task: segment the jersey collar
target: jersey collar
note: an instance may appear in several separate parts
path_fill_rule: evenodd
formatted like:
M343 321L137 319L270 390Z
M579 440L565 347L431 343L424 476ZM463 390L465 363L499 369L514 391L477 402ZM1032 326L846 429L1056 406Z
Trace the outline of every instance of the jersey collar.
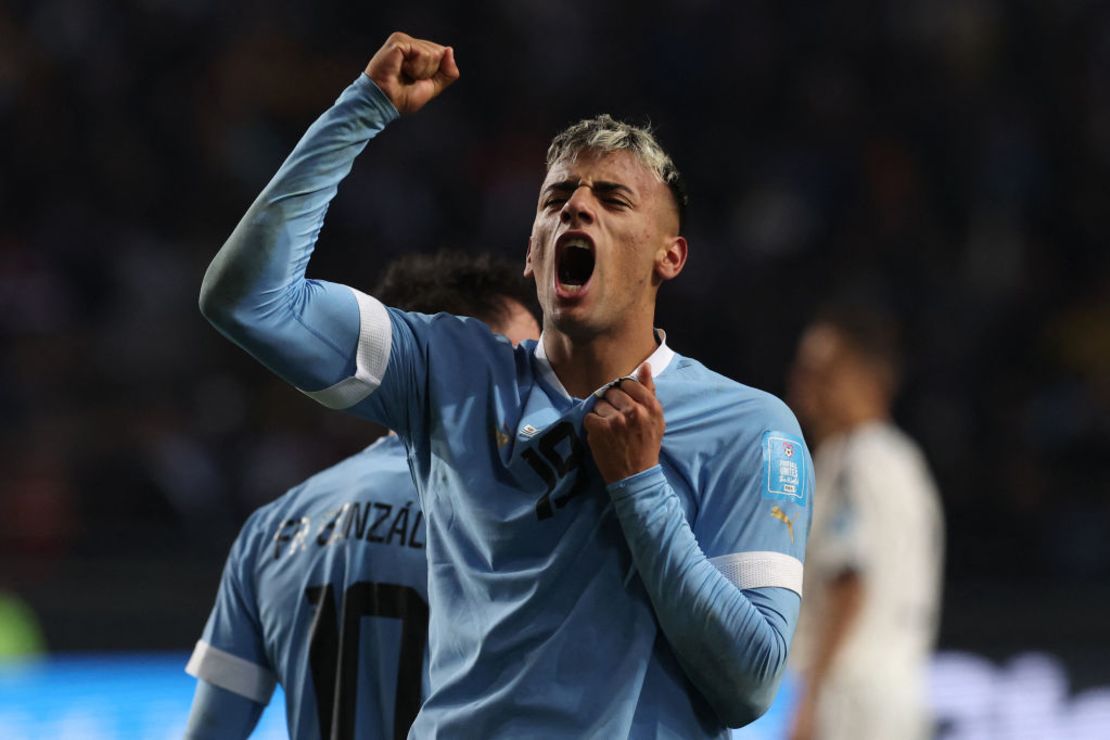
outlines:
M567 399L573 398L567 391L555 373L547 356L544 344L543 334L541 334L533 353L536 363L545 382ZM658 345L656 349L646 360L651 368L653 378L657 378L669 365L676 354L668 346L666 342L666 334L664 330L656 328L654 330ZM606 383L602 388L607 387L613 383Z

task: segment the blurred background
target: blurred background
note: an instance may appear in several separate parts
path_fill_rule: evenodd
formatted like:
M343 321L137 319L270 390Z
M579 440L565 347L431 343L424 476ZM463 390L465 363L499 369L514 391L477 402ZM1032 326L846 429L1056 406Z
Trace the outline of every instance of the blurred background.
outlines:
M204 625L227 548L247 514L311 473L366 445L381 430L325 410L274 378L203 322L195 303L206 264L307 126L352 81L392 29L454 45L463 79L425 111L390 127L364 154L331 210L310 275L369 287L390 256L446 246L488 250L523 260L547 141L561 126L599 111L652 122L689 182L691 259L684 276L664 290L659 319L673 347L740 381L781 395L799 334L818 306L837 296L866 296L889 307L904 324L908 374L895 418L925 449L945 500L948 544L940 645L957 680L978 675L993 717L1007 713L996 687L1035 673L1050 729L1110 684L1110 5L1097 1L881 0L813 4L690 0L549 3L531 0L352 3L333 0L0 0L0 648L9 655L102 656L171 652L177 674ZM942 722L942 734L961 736L959 710ZM180 684L186 708L193 684L182 672Z

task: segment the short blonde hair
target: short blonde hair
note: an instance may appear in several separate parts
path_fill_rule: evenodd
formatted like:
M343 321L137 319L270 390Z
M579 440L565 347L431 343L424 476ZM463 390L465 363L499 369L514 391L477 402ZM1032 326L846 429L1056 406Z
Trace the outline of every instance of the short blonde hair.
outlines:
M593 118L581 120L565 129L554 137L547 151L546 167L549 171L557 163L564 160L574 161L580 152L587 151L606 154L621 151L627 151L634 155L646 169L668 188L672 195L678 212L680 229L684 220L687 197L684 182L674 162L658 142L650 128L637 126L618 120L607 114L602 114Z

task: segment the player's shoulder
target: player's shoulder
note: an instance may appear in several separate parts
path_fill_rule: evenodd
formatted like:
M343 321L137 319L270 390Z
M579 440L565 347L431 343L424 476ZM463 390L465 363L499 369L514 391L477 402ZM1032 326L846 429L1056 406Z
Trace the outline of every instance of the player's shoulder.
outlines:
M273 501L259 508L252 516L255 526L267 530L291 517L296 517L341 505L359 493L379 482L383 483L382 488L387 490L393 488L389 483L395 480L410 481L405 447L396 435L385 435L367 447L316 473L288 490Z
M855 475L867 477L875 480L881 488L892 480L900 481L904 489L918 491L927 496L936 498L936 483L924 451L911 436L891 422L881 421L867 424L851 433L848 445L848 464L852 466Z
M741 383L709 368L697 360L676 354L671 364L657 379L657 386L665 409L669 412L668 404L673 405L677 423L699 423L708 428L715 428L726 434L761 434L767 431L780 431L800 436L800 428L795 416L784 401L769 392Z
M495 332L483 321L474 317L457 315L446 312L430 314L407 311L391 307L386 307L392 321L403 323L434 340L433 346L438 343L455 344L460 345L472 351L505 352L511 353L513 349L512 344L502 335Z
M908 465L924 465L924 456L918 444L907 434L893 423L886 421L878 421L863 425L851 434L850 454L872 460L879 457L900 461Z
M371 477L381 472L402 469L407 470L407 451L402 440L396 434L385 434L370 445L306 480L307 487L314 488L328 487L332 482L347 483L353 478Z
M528 340L515 347L506 337L493 331L487 324L476 318L445 313L425 314L388 308L393 321L407 325L421 344L428 357L437 367L436 380L453 386L468 378L481 382L492 376L502 383L521 382L532 376L531 358L536 346L535 340Z

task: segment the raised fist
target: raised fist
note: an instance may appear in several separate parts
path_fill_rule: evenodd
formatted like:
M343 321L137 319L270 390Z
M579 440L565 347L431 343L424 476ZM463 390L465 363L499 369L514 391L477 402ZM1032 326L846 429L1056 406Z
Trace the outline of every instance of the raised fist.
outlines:
M430 41L417 39L400 32L394 32L372 58L364 71L389 99L401 114L409 114L417 111L459 78L460 74L454 59L453 49Z

